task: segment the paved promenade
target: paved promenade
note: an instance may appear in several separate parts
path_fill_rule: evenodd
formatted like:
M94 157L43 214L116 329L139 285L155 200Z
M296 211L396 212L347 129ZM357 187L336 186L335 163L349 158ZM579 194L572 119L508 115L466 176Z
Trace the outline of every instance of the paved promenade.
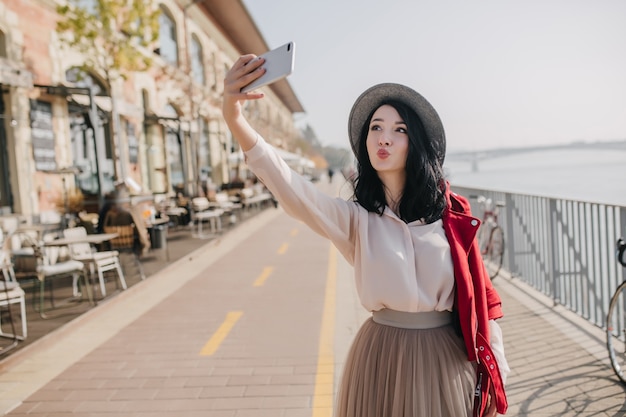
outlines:
M287 217L281 209L268 209L94 309L2 362L0 378L0 412L10 416L153 417L330 417L333 397L345 353L354 334L367 315L358 304L349 267L331 246L300 223ZM626 415L626 388L619 384L608 365L602 331L559 308L517 280L501 276L494 281L503 298L506 317L500 322L504 332L506 353L513 371L507 383L510 407L508 416L569 416L602 417Z

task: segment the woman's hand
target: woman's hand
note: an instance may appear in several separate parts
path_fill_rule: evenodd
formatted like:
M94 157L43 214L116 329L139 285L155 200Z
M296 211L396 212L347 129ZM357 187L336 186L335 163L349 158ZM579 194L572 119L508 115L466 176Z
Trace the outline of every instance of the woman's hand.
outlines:
M497 415L496 405L494 397L496 395L492 392L491 392L488 399L488 404L485 412L484 417L496 417Z
M261 67L265 60L262 58L252 62L256 56L251 54L241 56L227 73L224 80L224 88L222 109L224 118L229 125L236 122L238 118L242 117L242 101L258 99L265 97L263 93L250 92L242 94L241 89L255 80L265 73L265 69Z

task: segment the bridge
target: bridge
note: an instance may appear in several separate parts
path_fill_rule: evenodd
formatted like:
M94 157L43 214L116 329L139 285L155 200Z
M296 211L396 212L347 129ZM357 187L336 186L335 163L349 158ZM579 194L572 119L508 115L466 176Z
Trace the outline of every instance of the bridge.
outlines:
M446 160L466 161L470 163L472 172L478 172L479 162L484 160L493 159L519 154L557 150L612 150L626 152L626 140L618 140L616 141L600 141L586 142L580 141L563 144L559 144L538 146L499 148L471 151L451 151L446 154Z

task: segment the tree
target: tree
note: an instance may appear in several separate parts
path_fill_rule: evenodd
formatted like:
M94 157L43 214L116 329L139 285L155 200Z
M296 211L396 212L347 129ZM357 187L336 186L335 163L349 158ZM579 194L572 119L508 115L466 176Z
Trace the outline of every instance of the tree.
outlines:
M67 0L66 4L56 7L60 18L57 24L57 30L62 45L80 53L86 58L80 67L83 71L100 75L107 83L111 99L112 117L111 135L115 153L115 174L118 180L126 176L125 162L119 165L119 143L120 121L113 84L121 79L125 79L129 72L146 71L151 65L152 48L159 36L159 18L160 9L150 0Z

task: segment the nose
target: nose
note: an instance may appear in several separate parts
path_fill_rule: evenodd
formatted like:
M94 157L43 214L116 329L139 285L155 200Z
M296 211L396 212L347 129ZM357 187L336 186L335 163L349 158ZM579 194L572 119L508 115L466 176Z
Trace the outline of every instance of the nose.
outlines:
M391 142L387 134L383 132L382 132L379 138L379 146L388 146L392 143Z

